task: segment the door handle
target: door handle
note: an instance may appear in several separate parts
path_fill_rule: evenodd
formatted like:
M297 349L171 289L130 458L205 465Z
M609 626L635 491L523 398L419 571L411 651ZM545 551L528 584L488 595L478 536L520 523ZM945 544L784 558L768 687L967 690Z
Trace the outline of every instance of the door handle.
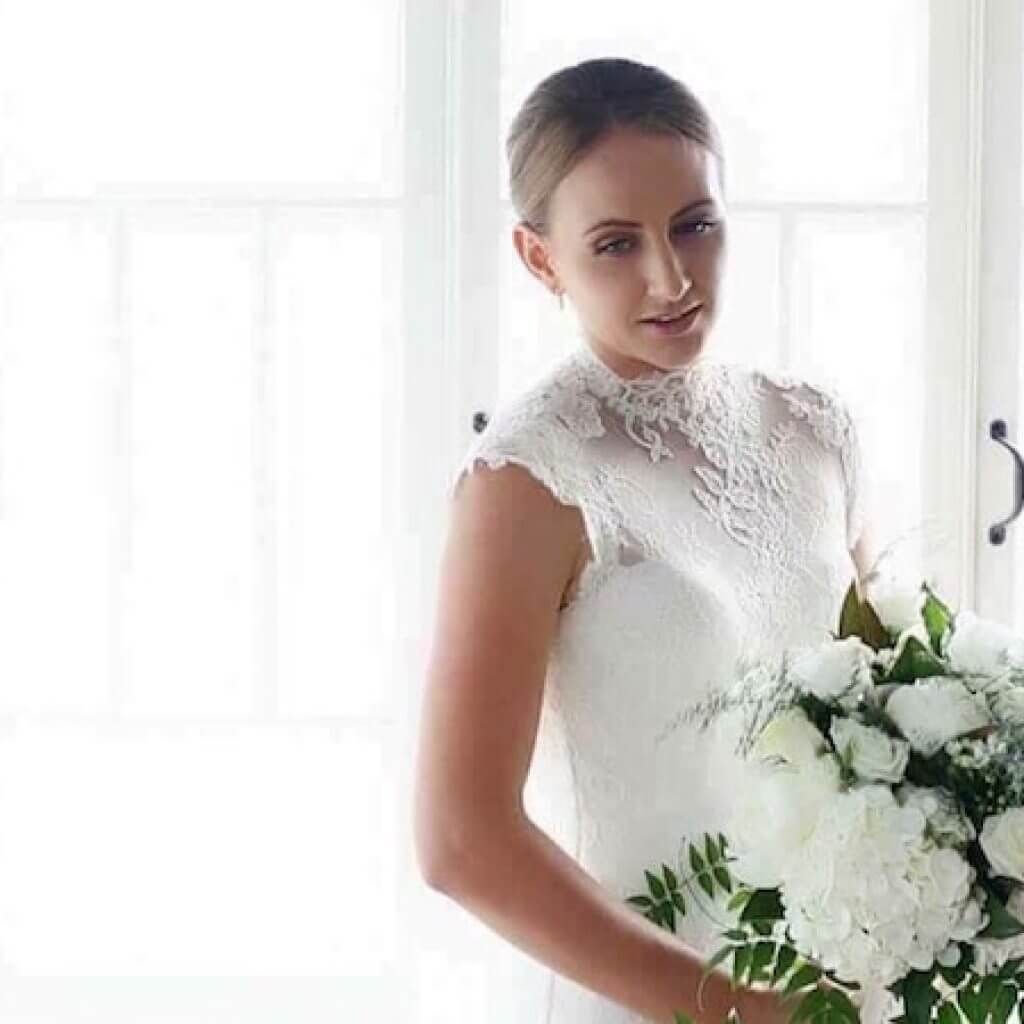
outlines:
M1015 485L1014 507L1010 516L1006 519L993 525L989 529L989 541L994 545L1003 544L1006 538L1006 526L1019 516L1024 508L1024 461L1014 445L1006 439L1007 435L1007 429L1006 422L1001 419L994 419L990 424L990 437L1008 449L1014 461Z

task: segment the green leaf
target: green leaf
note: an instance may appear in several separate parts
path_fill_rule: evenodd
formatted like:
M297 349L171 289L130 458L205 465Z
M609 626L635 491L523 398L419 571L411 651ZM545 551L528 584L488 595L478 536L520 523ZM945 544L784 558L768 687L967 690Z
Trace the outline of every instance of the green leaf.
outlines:
M863 630L860 601L856 589L856 582L852 581L845 595L840 614L838 639L845 639L851 636L861 636Z
M746 902L752 896L752 891L745 889L739 889L729 901L727 905L728 910L733 911Z
M741 942L746 942L749 937L746 931L739 929L729 929L723 933L725 937Z
M991 1011L991 1019L994 1024L1004 1024L1017 1002L1017 991L1016 986L1004 981L1001 985L992 1004Z
M755 945L750 968L750 979L752 983L766 981L769 977L766 967L771 962L776 949L775 943L760 941Z
M921 613L934 652L937 656L940 651L940 640L950 625L951 617L950 610L939 600L925 583L923 587L927 594Z
M694 872L698 874L704 870L705 866L704 862L695 846L691 843L689 846L689 858L691 866Z
M675 932L675 910L673 904L670 902L666 902L662 906L663 919L666 923L669 930Z
M911 635L907 639L901 652L895 663L891 666L885 677L885 682L912 682L918 679L946 674L948 669L944 662L933 654L917 637Z
M745 945L746 946L737 947L733 962L732 978L734 984L742 984L744 980L744 976L748 970L752 956L753 950L753 946Z
M977 933L977 937L1000 939L1011 938L1024 932L1024 924L1008 911L1004 903L989 890L984 910L991 916L989 922L984 929Z
M710 834L705 833L705 852L707 863L711 865L722 858L716 847L715 843Z
M661 880L646 868L644 872L647 879L650 891L657 900L663 900L666 895L665 889Z
M876 651L890 646L892 641L888 632L880 620L875 610L868 600L861 602L861 615L863 627L863 639L865 643Z
M729 872L723 867L719 865L713 868L713 872L716 879L724 890L731 893L732 891L732 881Z
M939 998L939 994L932 984L932 971L911 971L904 980L903 991L904 1003L909 1024L929 1024L931 1016L931 1007Z
M686 908L683 896L678 890L673 890L671 898L673 903L682 915L686 915Z
M935 967L942 978L951 988L957 988L966 976L969 970L970 957L965 954L965 946L961 943L959 947L960 959L955 967L946 967L936 961Z
M634 895L626 898L626 901L634 905L641 907L649 907L653 906L653 902L649 897L642 895Z
M788 945L781 945L779 950L772 975L770 981L770 986L774 988L777 983L788 971L793 965L796 959L797 955L795 948Z
M701 887L710 898L714 898L713 884L710 879L709 875L705 872L698 875L697 880Z
M761 918L771 920L782 920L785 915L778 888L770 889L756 889L741 914L739 920L748 921L754 918Z
M972 985L967 985L956 993L956 1002L964 1014L972 1024L979 1024L984 1015L981 1009L980 998Z
M982 981L980 992L980 1002L983 1013L987 1016L996 999L1002 986L1001 980L995 975L987 975Z
M803 988L812 983L816 983L821 976L820 969L811 964L804 964L790 977L784 990L783 995L787 996Z
M802 1020L810 1018L826 1005L825 993L819 988L815 988L803 997L790 1019L790 1024L798 1024Z
M852 1024L861 1024L859 1012L844 991L837 988L826 989L826 1000L834 1015Z
M674 890L678 888L678 880L671 868L663 863L662 865L664 877L669 890Z
M940 1007L938 1013L938 1020L937 1024L961 1024L961 1020L960 1015L953 1004L949 1002L944 1002Z
M1024 958L1008 959L998 972L1000 977L1009 978L1016 974L1021 964L1024 963Z

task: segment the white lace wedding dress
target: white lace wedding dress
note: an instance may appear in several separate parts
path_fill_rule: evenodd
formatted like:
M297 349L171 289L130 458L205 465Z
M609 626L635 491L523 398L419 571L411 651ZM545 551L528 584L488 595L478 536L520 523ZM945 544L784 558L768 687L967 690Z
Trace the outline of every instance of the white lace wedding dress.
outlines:
M729 799L728 760L714 759L711 735L674 721L683 708L732 680L742 661L775 656L788 645L819 642L836 628L842 599L856 572L849 552L860 531L864 492L857 432L849 408L835 389L703 354L697 363L635 381L620 377L581 339L578 347L521 394L499 406L452 478L452 494L466 470L522 464L562 502L581 509L593 557L581 575L579 592L563 611L549 663L539 734L526 797L543 809L533 820L545 823L584 869L621 899L647 891L644 869L667 864L681 876L690 869L683 855L683 839L721 830ZM642 1017L554 971L535 1024L632 1024ZM676 933L706 960L721 944L719 926L687 899L687 914L676 917ZM559 763L569 783L553 798Z

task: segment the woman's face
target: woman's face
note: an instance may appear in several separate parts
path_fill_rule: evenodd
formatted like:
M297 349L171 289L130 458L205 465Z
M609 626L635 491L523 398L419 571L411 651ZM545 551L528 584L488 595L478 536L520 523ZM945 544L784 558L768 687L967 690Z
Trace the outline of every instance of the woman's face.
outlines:
M700 355L717 311L717 301L725 254L725 209L714 154L686 137L647 134L620 127L603 138L560 182L551 200L549 236L543 239L523 224L514 228L514 243L528 270L556 291L563 289L574 307L587 342L610 367L623 377L650 376L652 370L669 370L689 363ZM641 322L646 318L685 309L702 303L688 331L673 337Z

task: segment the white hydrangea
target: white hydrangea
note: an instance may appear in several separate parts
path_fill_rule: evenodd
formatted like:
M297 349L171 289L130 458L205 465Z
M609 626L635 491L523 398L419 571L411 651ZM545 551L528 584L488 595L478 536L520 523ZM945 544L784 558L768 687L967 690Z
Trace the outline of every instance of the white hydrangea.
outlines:
M843 707L855 707L860 696L873 685L871 666L876 652L856 635L839 640L829 640L817 645L806 646L797 650L789 666L789 678L797 686L823 700L838 700Z
M885 710L915 750L926 756L934 754L948 741L993 722L984 698L972 693L956 678L940 676L919 679L912 683L896 686L890 694L885 704Z
M982 908L971 889L976 872L956 850L938 847L924 835L925 816L917 806L900 807L887 785L857 786L836 796L821 810L813 835L796 850L787 865L781 889L787 920L797 946L842 978L866 985L891 984L913 969L926 970L954 939L970 939L986 924Z

